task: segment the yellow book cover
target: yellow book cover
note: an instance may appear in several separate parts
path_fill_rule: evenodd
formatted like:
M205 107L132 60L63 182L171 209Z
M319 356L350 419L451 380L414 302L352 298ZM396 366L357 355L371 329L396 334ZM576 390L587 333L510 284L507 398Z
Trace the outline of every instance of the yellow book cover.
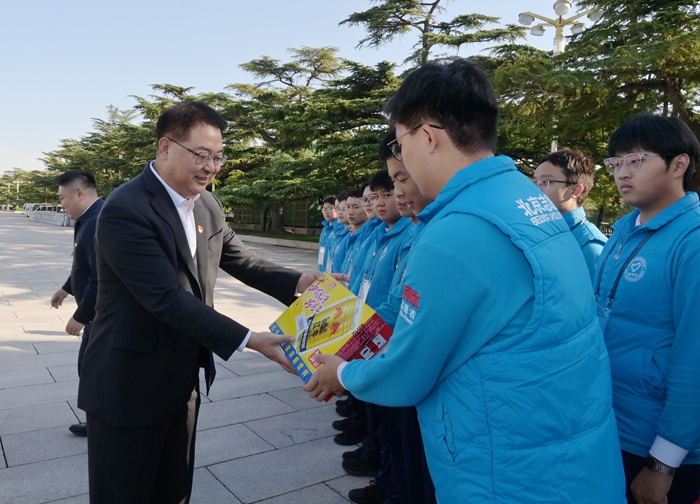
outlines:
M313 357L320 354L335 354L347 361L359 358L368 359L381 352L391 336L393 331L373 310L329 274L324 272L324 278L315 282L290 306L286 309L270 327L271 332L295 336L295 342L280 345L304 382L309 380L319 364Z

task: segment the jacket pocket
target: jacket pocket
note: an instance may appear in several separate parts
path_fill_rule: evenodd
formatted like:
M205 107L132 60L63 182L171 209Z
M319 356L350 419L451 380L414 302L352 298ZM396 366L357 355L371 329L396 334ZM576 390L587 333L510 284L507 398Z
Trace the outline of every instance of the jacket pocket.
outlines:
M155 351L157 344L157 338L153 333L148 334L132 332L123 332L115 331L110 334L109 343L110 348L114 349L131 351L141 353L152 353Z

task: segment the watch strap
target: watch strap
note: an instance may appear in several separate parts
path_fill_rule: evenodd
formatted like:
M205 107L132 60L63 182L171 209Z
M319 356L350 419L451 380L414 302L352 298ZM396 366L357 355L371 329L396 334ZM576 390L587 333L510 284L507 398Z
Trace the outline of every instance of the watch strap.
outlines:
M665 464L664 464L652 456L648 454L646 461L645 466L653 471L672 476L676 473L676 469Z

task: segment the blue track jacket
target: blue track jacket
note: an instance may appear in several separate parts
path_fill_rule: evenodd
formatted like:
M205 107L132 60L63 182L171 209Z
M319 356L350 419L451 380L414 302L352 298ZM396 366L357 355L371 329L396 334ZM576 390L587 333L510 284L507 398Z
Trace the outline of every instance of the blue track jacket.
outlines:
M333 231L333 225L337 222L337 218L330 224L326 219L322 223L323 228L319 239L318 258L318 267L319 271L324 272L325 270L326 246L327 247L328 240Z
M417 406L428 463L440 503L624 504L624 478L613 412L609 361L596 317L591 285L579 281L588 272L578 245L553 203L516 168L510 158L500 156L475 163L457 173L419 217L426 225L408 259L399 314L388 351L369 361L350 361L342 371L343 383L357 398L385 406Z
M634 229L639 210L635 210L613 224L614 232L605 247L595 274L597 307L599 319L610 355L613 381L613 403L617 419L622 450L645 457L657 435L689 451L684 463L700 464L700 276L696 258L700 249L700 208L697 194L688 192L685 197L658 214L645 224Z
M605 236L594 224L587 220L585 211L583 207L579 207L574 210L563 214L564 219L573 234L583 253L589 272L591 279L593 276L597 261L607 240Z

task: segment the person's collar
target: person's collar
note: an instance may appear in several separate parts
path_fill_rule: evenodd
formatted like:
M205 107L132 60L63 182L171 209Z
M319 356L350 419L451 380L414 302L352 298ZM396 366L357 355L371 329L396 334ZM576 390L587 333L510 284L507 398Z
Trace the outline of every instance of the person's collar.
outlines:
M168 185L162 178L158 173L153 166L153 161L148 165L155 176L163 185L170 196L175 206L179 207L187 200L189 204L193 204L200 197L199 193L190 200L183 197Z
M76 220L80 219L98 200L100 198L95 198L84 210L81 214Z

